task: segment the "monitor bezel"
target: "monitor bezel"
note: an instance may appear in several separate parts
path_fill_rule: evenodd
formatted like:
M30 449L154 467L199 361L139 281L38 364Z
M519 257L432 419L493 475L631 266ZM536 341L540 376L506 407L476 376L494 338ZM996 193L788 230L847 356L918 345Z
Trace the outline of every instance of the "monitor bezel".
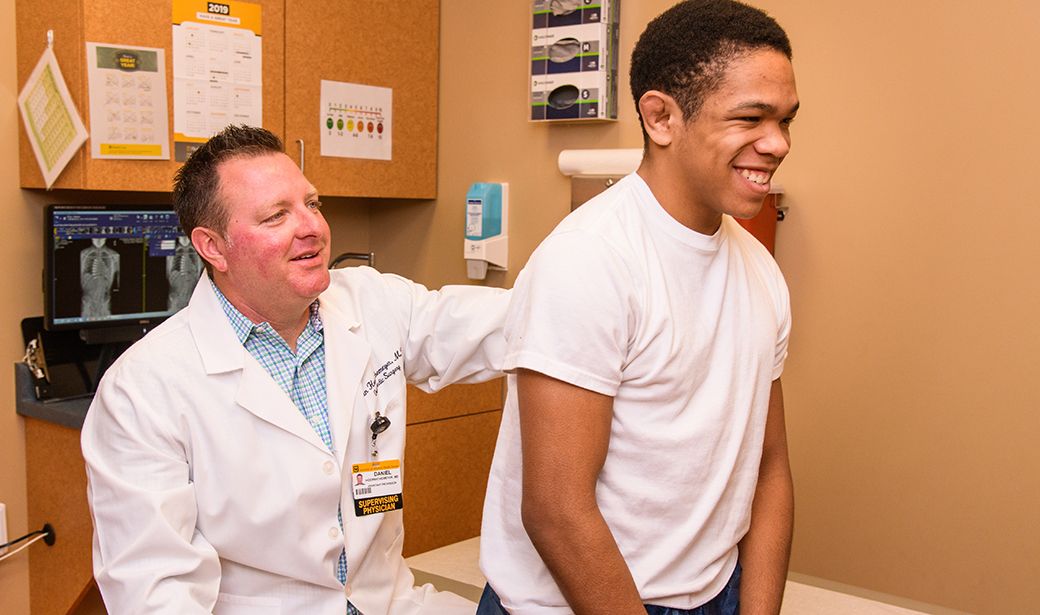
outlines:
M127 327L142 331L150 329L169 318L174 313L169 313L143 318L138 315L128 315L124 317L114 317L110 319L76 322L55 322L53 277L55 272L55 251L52 239L55 213L82 211L109 212L115 213L126 212L142 212L175 213L170 205L140 204L51 204L46 206L42 228L43 236L44 264L41 281L44 307L44 328L52 331L75 330L92 330Z

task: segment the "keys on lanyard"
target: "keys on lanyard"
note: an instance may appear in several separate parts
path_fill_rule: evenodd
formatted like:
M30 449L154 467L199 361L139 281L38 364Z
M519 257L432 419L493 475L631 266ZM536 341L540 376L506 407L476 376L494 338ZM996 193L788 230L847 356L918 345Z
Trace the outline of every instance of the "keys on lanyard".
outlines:
M374 459L378 456L377 443L378 435L387 430L391 426L391 421L386 417L381 415L380 411L376 411L375 416L370 426L372 437L371 454Z

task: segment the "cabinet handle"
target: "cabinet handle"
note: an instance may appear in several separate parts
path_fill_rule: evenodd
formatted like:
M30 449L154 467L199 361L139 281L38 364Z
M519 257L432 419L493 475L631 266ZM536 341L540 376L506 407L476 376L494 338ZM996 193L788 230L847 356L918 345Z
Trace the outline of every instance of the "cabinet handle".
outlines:
M297 139L296 141L299 146L299 154L300 160L299 165L301 173L305 173L305 145L303 139Z

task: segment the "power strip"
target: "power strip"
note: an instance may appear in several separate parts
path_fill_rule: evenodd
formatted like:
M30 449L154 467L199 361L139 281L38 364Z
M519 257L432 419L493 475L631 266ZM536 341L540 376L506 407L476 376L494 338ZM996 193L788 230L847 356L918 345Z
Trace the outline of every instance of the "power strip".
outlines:
M0 502L0 544L8 543L8 538L6 516L6 505ZM7 547L0 547L0 556L6 553L8 549Z

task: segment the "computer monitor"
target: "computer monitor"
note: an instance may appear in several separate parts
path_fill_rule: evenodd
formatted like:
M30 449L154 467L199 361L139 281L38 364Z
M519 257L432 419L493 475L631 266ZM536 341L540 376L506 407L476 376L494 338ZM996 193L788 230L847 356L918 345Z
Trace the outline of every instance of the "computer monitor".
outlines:
M180 228L176 214L170 207L113 205L49 205L46 210L44 228L45 271L44 276L45 327L49 330L80 329L101 341L132 341L186 305L203 268L201 260Z

